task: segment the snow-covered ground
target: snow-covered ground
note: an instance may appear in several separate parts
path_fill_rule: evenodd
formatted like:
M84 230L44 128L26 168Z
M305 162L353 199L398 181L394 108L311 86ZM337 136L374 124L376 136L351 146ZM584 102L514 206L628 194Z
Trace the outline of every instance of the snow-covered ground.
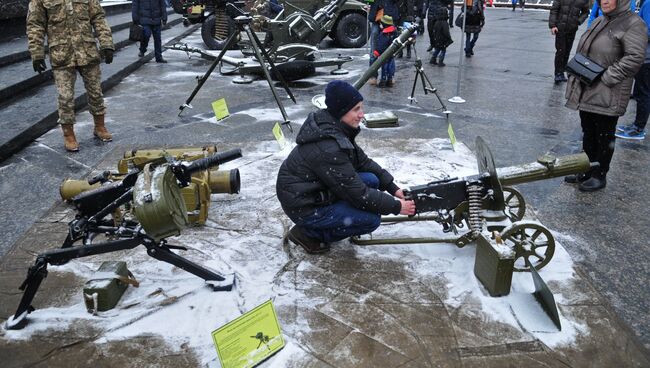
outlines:
M186 246L189 251L178 251L181 255L222 273L235 275L236 287L230 292L213 292L205 286L203 280L163 262L153 260L140 248L124 253L75 260L62 267L49 267L52 273L72 273L83 279L89 279L103 260L118 259L127 261L129 268L140 282L140 288L129 288L116 308L94 316L86 312L81 294L63 307L38 309L30 315L31 323L23 330L5 332L6 339L30 339L36 332L48 329L63 329L80 321L90 323L104 332L96 340L97 344L143 335L160 335L172 347L189 346L203 365L219 367L210 332L271 298L278 310L298 304L302 307L318 309L336 317L338 312L323 304L328 295L314 296L309 286L296 287L287 273L297 271L322 270L321 256L307 256L298 248L282 240L291 223L283 213L275 195L275 178L280 165L291 149L280 150L276 141L266 141L242 146L244 157L224 165L220 169L239 168L241 175L241 193L233 195L217 194L212 196L209 220L204 227L188 228L180 237L169 239L171 244ZM535 288L529 273L515 273L510 296L491 298L473 274L475 247L471 245L459 249L454 244L355 246L347 240L333 244L334 249L344 249L359 262L387 261L400 265L409 278L426 281L434 278L444 280L441 292L445 308L455 309L463 305L488 328L493 323L505 324L527 336L533 336L552 348L573 343L578 335L588 333L586 325L561 312L562 332L556 332L531 295ZM447 139L386 140L376 143L363 140L361 133L360 144L370 156L393 174L399 186L422 184L448 176L464 176L474 174L477 168L473 153L460 142L453 151ZM309 333L310 324L298 320L294 322L280 319L287 346L262 366L267 367L283 367L309 354L295 337ZM554 259L540 273L545 280L566 290L574 277L572 261L560 243L556 243ZM436 223L411 223L382 226L375 236L447 236ZM555 298L560 305L569 297L556 291Z

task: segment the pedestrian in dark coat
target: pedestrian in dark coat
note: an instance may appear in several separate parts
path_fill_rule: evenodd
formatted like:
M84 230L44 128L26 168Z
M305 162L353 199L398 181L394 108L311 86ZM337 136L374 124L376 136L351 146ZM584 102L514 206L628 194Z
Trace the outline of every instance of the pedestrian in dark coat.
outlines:
M572 74L568 80L566 94L567 101L566 106L579 111L583 133L583 148L591 162L598 162L601 166L583 175L574 175L564 178L568 182L580 182L579 189L583 191L594 191L606 187L606 177L614 151L615 143L615 130L618 118L624 114L629 100L633 78L644 62L645 54L648 38L646 25L641 18L630 10L630 0L599 0L604 15L596 19L581 37L576 50L606 69L604 73L590 85L583 84Z
M465 57L472 57L474 54L474 47L485 22L484 11L484 0L466 0L467 16L465 20L465 26L464 30L466 38L465 43ZM460 10L465 11L465 6Z
M380 225L380 215L401 214L411 215L415 213L415 202L405 200L403 192L394 182L393 176L366 155L355 140L360 131L359 124L364 115L361 95L352 85L342 81L332 81L327 85L325 93L327 109L310 113L296 136L297 145L281 165L276 182L276 192L283 210L296 225L291 228L288 235L289 240L301 246L309 253L321 253L329 250L329 243L353 236L372 232Z
M395 23L396 26L400 28L404 27L404 23L412 23L415 21L415 17L417 10L416 0L398 0L398 6L400 18L399 23ZM406 47L407 51L407 58L411 58L411 43L408 43ZM403 50L401 49L397 54L397 58L403 58Z
M430 45L427 49L427 52L431 51L434 47L434 24L439 20L443 19L447 21L449 18L449 9L450 5L453 5L453 0L427 0L426 4L425 11L427 15L427 28L429 36L430 41Z
M167 63L162 56L161 31L161 24L164 26L167 22L167 13L165 0L132 0L132 21L136 24L143 26L143 37L140 42L139 57L143 57L147 50L150 37L153 35L154 41L155 60L159 63Z
M556 84L567 81L565 74L564 74L569 57L578 27L586 20L589 15L589 0L554 0L549 15L549 26L551 34L555 36L555 46L556 50L555 59L554 80Z
M429 62L436 65L445 66L444 60L446 53L446 49L453 41L450 33L448 21L449 15L448 5L453 4L453 0L430 0L428 3L428 9L427 13L428 21L428 27L431 45L429 49L434 49L432 56Z

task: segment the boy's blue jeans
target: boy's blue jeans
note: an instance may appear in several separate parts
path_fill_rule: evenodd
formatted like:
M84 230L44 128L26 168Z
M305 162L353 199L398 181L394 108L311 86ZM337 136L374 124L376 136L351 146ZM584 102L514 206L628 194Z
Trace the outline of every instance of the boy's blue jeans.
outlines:
M378 228L380 224L381 215L369 212L363 211L354 207L347 202L340 200L330 205L319 208L312 214L302 219L301 223L296 224L303 228L305 235L327 243L338 241L352 236L366 234L371 232ZM376 175L366 172L357 173L364 183L371 188L378 188L379 184L379 180Z
M158 60L162 59L161 31L161 25L153 25L143 24L143 36L142 40L140 44L140 51L144 53L147 49L150 37L153 35L154 43L155 59Z
M395 58L391 58L383 64L381 68L381 80L385 81L394 79L393 78L395 73Z

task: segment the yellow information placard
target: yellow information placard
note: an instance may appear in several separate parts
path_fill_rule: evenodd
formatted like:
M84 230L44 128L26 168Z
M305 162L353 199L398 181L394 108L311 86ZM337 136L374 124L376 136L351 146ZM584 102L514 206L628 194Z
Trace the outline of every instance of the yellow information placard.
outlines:
M222 98L215 101L211 104L216 117L218 121L222 120L230 116L227 106L225 98Z
M282 335L274 308L271 299L211 333L221 364L222 368L235 368L252 367L271 356L284 347L285 343Z
M280 123L276 123L273 128L272 131L274 136L280 147L280 149L284 149L286 147L287 143L287 142L284 136Z
M451 122L450 122L448 126L448 134L451 142L452 148L455 151L456 138L454 132Z

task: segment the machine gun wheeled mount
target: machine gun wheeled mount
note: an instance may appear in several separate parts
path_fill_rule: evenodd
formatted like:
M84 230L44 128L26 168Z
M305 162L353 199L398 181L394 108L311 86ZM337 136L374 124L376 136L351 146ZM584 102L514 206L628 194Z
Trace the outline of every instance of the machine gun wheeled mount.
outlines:
M466 227L469 231L454 239L434 238L352 239L358 245L454 242L460 248L474 240L486 229L490 238L496 231L503 243L515 252L514 271L528 271L531 266L538 270L548 264L554 254L555 242L552 233L540 223L532 221L522 221L525 213L525 202L523 196L513 188L507 186L585 172L597 164L589 162L588 157L583 153L560 157L548 155L541 156L537 162L504 168L497 170L493 157L486 143L480 136L476 138L476 152L479 174L462 178L455 177L412 187L404 191L405 198L415 201L417 214L411 217L399 216L383 217L381 222L420 221L432 220L442 225L444 232L458 234L460 229ZM433 213L427 216L419 216L418 213Z
M35 309L31 303L41 283L47 275L47 265L63 265L72 259L134 248L140 245L144 245L149 256L171 264L204 279L217 291L230 291L235 281L232 275L224 276L207 269L176 254L172 250L186 250L185 248L168 244L165 239L170 236L177 235L188 223L187 213L180 189L190 184L192 174L238 158L242 156L240 148L196 160L190 164L172 159L168 156L151 162L141 170L135 170L126 175L123 179L80 194L73 198L72 202L77 211L76 218L68 223L68 234L61 248L44 252L38 255L34 264L29 268L26 279L19 288L24 292L15 314L6 321L6 329L21 329L27 324L27 315ZM132 217L123 216L118 223L106 217L121 206L131 207ZM103 234L108 240L93 244L94 238Z

